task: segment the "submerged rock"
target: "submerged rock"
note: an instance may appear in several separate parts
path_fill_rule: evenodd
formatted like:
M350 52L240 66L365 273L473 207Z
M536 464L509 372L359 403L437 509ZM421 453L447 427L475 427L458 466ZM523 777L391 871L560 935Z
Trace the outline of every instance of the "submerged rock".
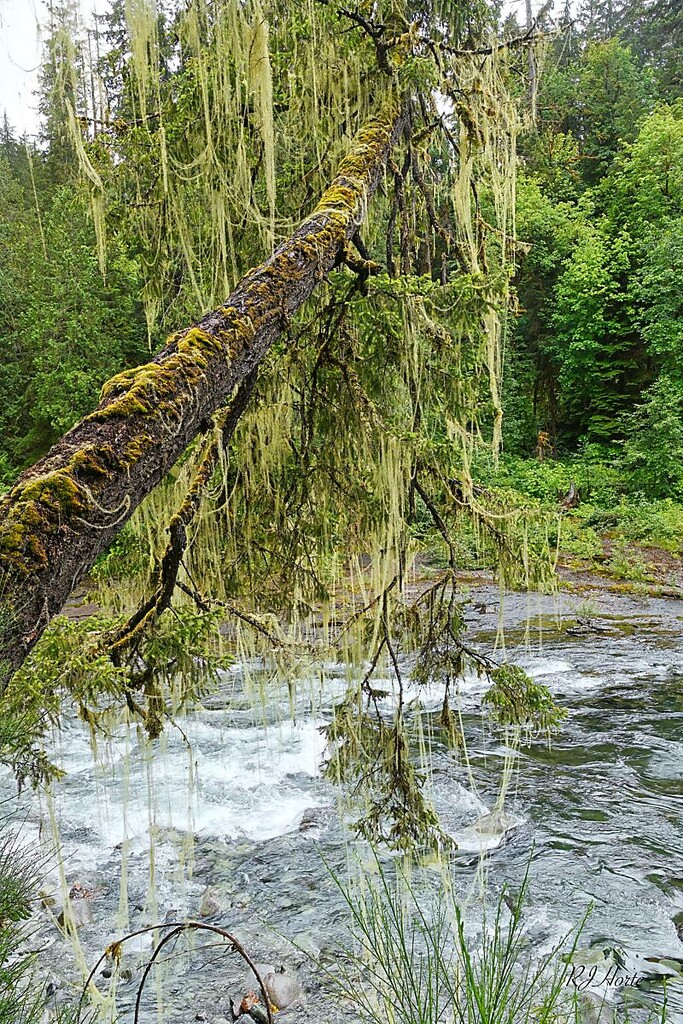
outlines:
M578 993L578 1004L582 1015L581 1019L585 1021L585 1024L616 1024L615 1019L615 1012L613 1007L605 1001L604 995L589 991Z
M298 828L299 832L304 833L314 831L319 834L325 822L324 815L324 808L316 807L307 808L303 813Z
M62 910L58 916L57 921L58 926L63 929L71 927L77 929L93 922L91 900L93 892L80 884L76 884L72 887Z
M519 820L504 811L499 809L483 815L475 822L473 827L476 832L485 835L501 835L515 827L519 824Z

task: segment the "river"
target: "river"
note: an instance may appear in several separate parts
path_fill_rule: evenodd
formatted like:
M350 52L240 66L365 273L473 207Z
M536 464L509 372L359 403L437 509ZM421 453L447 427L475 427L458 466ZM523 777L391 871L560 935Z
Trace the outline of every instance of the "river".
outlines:
M502 611L496 589L479 585L468 611L469 641L482 650L520 665L548 687L570 714L551 745L541 736L515 753L482 718L480 701L486 682L472 674L462 682L460 700L470 762L469 769L441 744L429 721L440 695L420 690L430 759L430 788L444 824L460 845L447 864L466 914L478 921L478 886L484 873L490 900L495 902L505 883L515 893L530 870L523 919L531 953L550 950L593 906L578 940L586 966L598 962L601 949L609 952L590 991L611 1003L626 999L635 1022L642 1006L662 1007L662 974L669 973L667 1021L683 1023L683 931L683 608L677 601L598 594L588 602L576 596L506 595ZM91 968L111 939L159 920L196 918L207 886L219 912L216 917L259 961L285 965L300 977L308 993L305 1008L281 1013L282 1022L355 1020L351 1008L329 997L324 975L307 953L330 965L348 938L348 914L331 872L343 880L373 866L367 848L348 834L336 790L319 775L324 743L319 730L345 686L346 667L326 664L314 678L299 680L294 699L286 687L275 689L258 666L235 666L199 710L149 746L128 726L98 742L94 757L90 736L80 724L69 721L55 738L52 754L66 773L51 795L25 793L17 800L8 777L3 785L12 809L25 818L24 835L51 850L44 888L57 895L77 883L86 887L92 920L79 930L78 949L57 930L47 908L36 912L30 946L41 950L41 976L49 981L50 1001L73 999L83 978L78 966ZM151 980L142 1001L141 1022L230 1021L230 997L244 990L242 963L201 939L185 955L179 950ZM152 946L147 933L127 944L116 1000L120 1021L130 1021L142 965ZM491 836L476 826L494 806L506 764L512 766L507 785L505 830ZM623 988L602 984L614 949L632 983ZM439 869L427 863L412 875L438 888ZM109 984L98 971L97 984L104 992ZM610 1020L609 1004L600 1020Z

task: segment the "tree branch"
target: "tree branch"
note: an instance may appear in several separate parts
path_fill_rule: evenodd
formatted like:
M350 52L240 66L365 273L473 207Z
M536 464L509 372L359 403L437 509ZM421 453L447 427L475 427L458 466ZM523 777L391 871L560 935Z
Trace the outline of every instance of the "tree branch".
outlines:
M146 365L118 374L103 387L99 406L73 428L0 499L0 690L28 655L52 617L147 494L152 491L215 412L263 360L271 346L334 263L341 248L356 232L404 123L403 105L394 94L387 99L380 113L361 129L329 189L324 193L316 209L265 262L245 276L224 305L205 315L198 323L173 335L165 348Z

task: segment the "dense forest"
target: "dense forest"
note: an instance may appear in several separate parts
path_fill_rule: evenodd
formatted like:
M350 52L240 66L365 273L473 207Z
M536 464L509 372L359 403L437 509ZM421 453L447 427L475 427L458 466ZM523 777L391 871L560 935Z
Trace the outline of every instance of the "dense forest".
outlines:
M677 357L681 329L676 277L681 225L681 15L674 3L585 3L552 23L542 14L537 29L549 32L538 58L534 127L523 130L518 142L516 237L511 308L505 323L504 453L520 458L577 456L617 471L614 485L618 493L675 499L681 496L681 388ZM153 179L119 182L116 200L107 195L110 222L106 274L93 220L92 196L69 124L69 110L83 128L86 145L125 155L145 143L144 117L130 120L136 102L126 88L126 14L119 3L86 33L69 3L53 6L41 82L41 141L18 140L6 119L2 130L3 188L3 393L0 468L5 487L96 403L103 380L146 359L168 332L213 303L241 271L238 249L181 224L164 237L164 208L152 216L142 197L156 188ZM160 58L173 64L176 14L160 14ZM500 28L504 37L523 38L525 29L510 16ZM189 104L198 100L191 64L183 71ZM531 487L522 468L516 481L513 458L507 461L513 483ZM253 188L274 189L273 166ZM258 195L263 219L273 195ZM125 188L137 191L138 199L126 205ZM313 174L308 175L305 189L314 193ZM247 222L241 234L257 229Z
M459 682L469 671L489 680L482 705L492 724L516 739L557 731L566 715L545 684L467 643L459 586L468 573L486 572L503 588L548 591L588 573L630 593L680 596L683 525L683 10L677 0L594 0L528 12L524 24L497 3L229 0L154 3L114 1L86 27L73 0L52 0L40 79L41 138L18 138L6 116L0 134L0 682L0 759L20 781L44 787L61 774L44 742L66 708L102 736L124 717L154 741L232 665L257 659L287 684L293 709L297 679L332 660L349 665L350 684L325 722L326 776L362 795L364 811L353 815L356 836L400 851L453 846L426 794L409 683L440 686L438 736L467 763L462 713L455 708ZM30 915L31 882L11 891L17 864L0 860L2 962L12 964L13 922ZM25 964L5 970L10 1014ZM89 613L58 616L72 590ZM397 706L384 707L386 675L398 689Z

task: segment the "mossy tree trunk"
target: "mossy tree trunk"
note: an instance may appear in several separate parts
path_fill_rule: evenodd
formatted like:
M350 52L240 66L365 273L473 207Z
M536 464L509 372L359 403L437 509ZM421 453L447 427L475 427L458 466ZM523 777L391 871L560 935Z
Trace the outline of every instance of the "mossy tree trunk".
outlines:
M22 474L13 488L0 501L0 680L4 685L24 660L51 619L62 608L69 595L148 493L159 483L193 439L208 426L212 415L263 359L272 344L337 259L361 221L404 124L400 104L395 98L361 130L334 180L311 215L265 262L244 277L225 304L204 316L197 324L177 333L150 363L115 376L103 388L99 406L62 437L43 459Z

